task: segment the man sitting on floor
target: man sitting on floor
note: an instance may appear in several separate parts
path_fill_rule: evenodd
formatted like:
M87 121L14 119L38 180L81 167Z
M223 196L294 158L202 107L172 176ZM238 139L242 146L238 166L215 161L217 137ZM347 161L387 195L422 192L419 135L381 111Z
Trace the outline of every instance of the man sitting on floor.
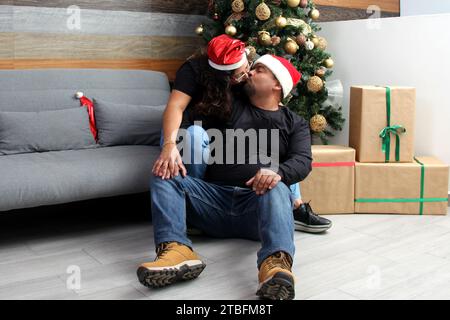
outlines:
M235 137L227 138L231 130L243 132L254 130L257 134L257 154L252 154L248 142L243 155L234 147L234 159L243 156L245 161L236 163L214 163L209 166L204 180L179 175L167 180L153 175L151 182L151 197L155 244L157 248L157 256L154 262L145 263L140 266L137 273L141 283L150 287L160 287L182 280L195 279L206 266L192 249L192 243L186 234L186 221L208 235L224 238L242 238L261 241L262 246L257 255L257 266L259 270L259 286L256 295L270 299L293 299L295 295L294 275L291 270L295 250L294 239L293 197L288 186L306 178L311 170L311 143L309 127L306 121L285 107L280 106L282 98L287 96L302 76L290 62L283 58L267 54L256 61L245 86L249 100L236 100L233 104L231 119L223 131L225 144L216 152L230 155L230 145ZM261 149L263 137L273 142L267 143L265 151ZM273 150L278 152L269 155L267 149Z

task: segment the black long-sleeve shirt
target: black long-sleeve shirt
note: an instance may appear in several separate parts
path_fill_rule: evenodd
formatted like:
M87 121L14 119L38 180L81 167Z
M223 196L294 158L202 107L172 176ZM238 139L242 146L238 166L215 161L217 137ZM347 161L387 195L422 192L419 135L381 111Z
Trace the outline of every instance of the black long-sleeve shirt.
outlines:
M307 121L291 111L286 107L281 107L276 111L267 111L254 106L248 100L238 99L233 102L232 116L221 131L222 138L225 143L223 147L223 164L215 163L208 166L205 180L219 184L246 187L245 182L255 175L259 169L265 167L274 168L282 178L283 182L288 186L303 180L307 177L311 170L312 157L310 131ZM238 145L238 140L231 135L227 135L227 129L237 130L241 129L249 134L253 128L256 133L256 141L249 138L245 139L245 150L234 148L234 164L227 164L226 155L230 156L230 151L226 149L234 139L234 146ZM218 149L214 146L214 138L210 146L213 158L216 158ZM271 140L278 142L278 157L270 152L276 150L272 144ZM273 162L267 163L268 157L272 159L279 158L279 165ZM241 158L241 163L236 163L238 154ZM278 130L278 135L272 131L272 129ZM263 147L266 140L267 147ZM262 129L266 129L266 134Z

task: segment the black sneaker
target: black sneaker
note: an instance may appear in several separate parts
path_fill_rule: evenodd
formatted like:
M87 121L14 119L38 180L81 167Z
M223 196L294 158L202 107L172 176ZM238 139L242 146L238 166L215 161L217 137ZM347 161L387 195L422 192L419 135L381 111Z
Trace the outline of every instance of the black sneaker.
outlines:
M310 202L301 204L299 208L295 209L293 212L294 216L295 230L310 233L320 233L324 232L333 226L331 221L325 218L319 216L314 213L309 203Z

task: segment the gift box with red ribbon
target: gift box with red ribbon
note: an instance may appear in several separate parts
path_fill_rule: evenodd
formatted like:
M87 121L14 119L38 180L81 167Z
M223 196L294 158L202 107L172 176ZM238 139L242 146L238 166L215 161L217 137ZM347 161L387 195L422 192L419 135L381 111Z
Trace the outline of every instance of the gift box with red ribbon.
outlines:
M313 160L312 167L312 171L305 180L300 183L300 189L303 202L311 201L311 205L314 211L319 214L349 214L354 213L354 185L355 149L337 145L312 145L312 152Z

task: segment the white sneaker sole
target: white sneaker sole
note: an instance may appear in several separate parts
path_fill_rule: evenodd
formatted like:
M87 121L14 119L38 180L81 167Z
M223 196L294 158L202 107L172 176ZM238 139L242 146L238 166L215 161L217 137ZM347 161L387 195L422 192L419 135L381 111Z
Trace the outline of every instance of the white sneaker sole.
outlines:
M297 221L295 221L295 230L298 231L309 233L314 233L314 234L318 233L322 233L326 231L332 227L332 223L328 224L330 225L313 226L307 225L301 222Z

